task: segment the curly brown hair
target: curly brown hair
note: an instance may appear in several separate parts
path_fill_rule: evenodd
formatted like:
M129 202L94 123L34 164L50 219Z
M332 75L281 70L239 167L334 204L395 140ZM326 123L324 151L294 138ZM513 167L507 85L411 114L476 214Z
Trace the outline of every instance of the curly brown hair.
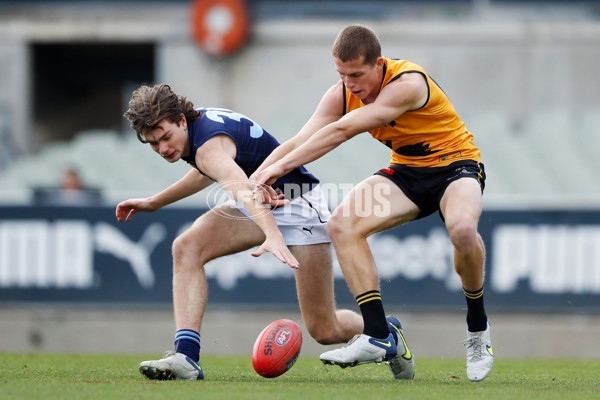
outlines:
M379 39L373 30L363 25L355 24L357 25L351 25L343 29L339 34L334 43L332 51L333 56L344 62L357 59L364 55L364 64L370 65L374 65L381 54L381 47Z
M155 130L163 120L179 124L182 113L189 122L200 114L194 107L193 103L185 97L177 95L168 85L164 84L152 86L143 85L133 92L128 111L122 115L129 120L131 128L136 132L138 138L142 143L146 143L145 134Z

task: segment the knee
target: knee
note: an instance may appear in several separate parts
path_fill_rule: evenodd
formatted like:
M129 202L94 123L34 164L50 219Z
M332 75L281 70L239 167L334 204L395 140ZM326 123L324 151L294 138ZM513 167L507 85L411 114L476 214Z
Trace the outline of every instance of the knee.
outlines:
M209 260L203 260L206 256L203 251L202 247L198 247L196 240L195 240L185 233L183 233L175 239L172 245L172 252L174 273L182 272L190 268L204 265Z
M325 345L334 344L338 342L334 336L334 332L322 324L314 323L316 324L307 324L306 327L308 332L315 341L321 345Z
M477 231L477 224L467 220L464 220L447 227L451 241L455 247L459 250L467 250L477 245L479 235Z
M334 244L339 243L343 241L349 237L354 231L350 223L346 218L342 217L338 214L334 213L330 219L327 224L327 231L329 236Z
M187 249L189 241L185 238L185 233L176 237L172 245L172 253L174 262L177 263L183 260L187 253L186 249Z

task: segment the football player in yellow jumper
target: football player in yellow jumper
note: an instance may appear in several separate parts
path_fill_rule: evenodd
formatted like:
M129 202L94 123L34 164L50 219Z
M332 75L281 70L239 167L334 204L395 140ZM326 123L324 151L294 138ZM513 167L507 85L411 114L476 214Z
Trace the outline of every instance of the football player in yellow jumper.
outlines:
M341 268L363 316L365 330L344 347L323 353L320 357L323 362L344 367L373 362L388 362L396 379L411 379L414 373L413 357L399 329L396 336L390 336L380 292L378 273L367 240L368 236L438 212L444 222L454 249L454 266L461 280L467 304L467 376L472 381L482 381L490 373L493 363L489 323L485 312L483 298L485 249L478 229L485 178L484 167L472 136L458 116L445 93L422 67L411 62L383 57L378 37L369 27L353 25L342 30L333 45L333 57L340 80L326 92L314 113L298 134L275 150L251 177L259 184L268 184L297 167L318 159L346 141L365 131L391 149L391 163L355 186L333 213L328 228ZM365 205L371 205L371 213L364 213Z

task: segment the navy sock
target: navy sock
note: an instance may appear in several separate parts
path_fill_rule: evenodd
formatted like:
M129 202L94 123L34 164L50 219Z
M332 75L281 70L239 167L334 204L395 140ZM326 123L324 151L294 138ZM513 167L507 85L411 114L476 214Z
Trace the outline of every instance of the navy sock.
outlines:
M467 304L467 315L466 319L469 332L475 332L484 331L487 327L487 316L485 312L483 297L484 289L483 287L478 291L473 292L463 289Z
M355 298L360 308L364 323L364 328L363 333L369 336L376 338L383 339L388 337L390 333L382 303L380 292L377 289L363 293Z
M184 354L192 359L196 364L199 360L200 346L200 336L198 332L192 330L186 329L181 329L176 332L175 337L175 341L174 343L176 352Z

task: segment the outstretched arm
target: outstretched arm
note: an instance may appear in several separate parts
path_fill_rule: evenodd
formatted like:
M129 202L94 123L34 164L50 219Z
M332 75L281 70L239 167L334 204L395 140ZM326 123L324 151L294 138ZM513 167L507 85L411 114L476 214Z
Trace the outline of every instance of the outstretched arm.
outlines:
M269 184L279 177L288 173L296 167L309 163L321 157L331 151L344 142L361 133L381 127L397 118L406 111L420 107L427 95L427 86L421 74L406 74L397 80L384 87L379 94L375 102L361 107L322 127L307 138L303 143L269 166L256 173L253 177L258 185ZM336 99L334 92L329 96L327 92L319 107L334 107Z
M192 195L211 185L214 181L201 174L196 169L191 170L183 177L175 183L164 190L153 196L146 198L129 199L118 204L116 208L116 217L119 222L125 221L129 221L136 212L152 212L158 209Z
M299 264L285 243L269 207L259 203L253 199L252 190L254 186L239 165L234 161L237 149L232 139L225 135L217 135L207 141L196 152L196 163L200 169L218 181L222 188L248 211L252 219L264 232L266 239L257 251L252 255L259 256L265 252L270 252L280 260L293 268L298 268Z
M280 159L295 149L299 147L311 137L316 132L323 127L339 119L342 115L343 103L342 86L338 84L333 86L326 92L314 113L302 128L296 135L279 146L267 157L255 172L253 176Z
M342 116L343 104L342 86L338 83L330 88L325 94L314 113L298 133L292 138L283 143L275 149L263 162L250 178L254 182L256 176L263 170L281 159L304 143L316 132L320 129L337 120ZM272 179L267 182L260 182L268 185L273 183L276 179Z

